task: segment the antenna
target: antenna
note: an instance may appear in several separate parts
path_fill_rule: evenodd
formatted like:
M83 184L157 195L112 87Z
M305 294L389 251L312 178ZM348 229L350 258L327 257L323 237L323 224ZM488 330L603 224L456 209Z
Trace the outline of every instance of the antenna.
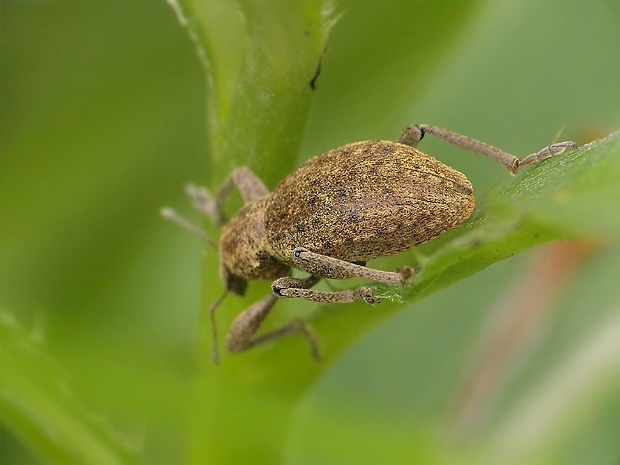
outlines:
M215 315L216 310L228 294L230 290L226 289L219 299L216 300L209 308L210 320L212 332L212 359L215 364L218 365L220 360L219 351L218 332Z
M161 209L160 213L163 218L172 222L178 225L190 233L200 238L202 241L215 250L217 250L217 245L204 231L204 230L181 215L177 213L173 208L165 207Z
M210 218L217 226L221 226L224 222L224 218L217 200L205 189L192 184L188 184L185 190L193 205L196 209ZM163 219L173 222L188 232L198 237L206 244L213 249L217 251L218 248L215 242L203 229L175 211L174 209L167 207L163 207L160 212ZM219 364L220 357L219 353L218 330L215 316L215 312L229 293L229 289L226 289L222 295L209 307L209 312L212 335L212 359L215 364Z

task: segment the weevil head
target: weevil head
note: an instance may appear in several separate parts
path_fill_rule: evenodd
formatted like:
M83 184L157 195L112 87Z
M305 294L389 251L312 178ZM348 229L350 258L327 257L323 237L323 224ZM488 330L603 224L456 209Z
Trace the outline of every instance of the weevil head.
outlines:
M275 279L286 274L288 270L288 266L276 259L273 255L266 236L264 219L265 209L268 197L245 205L223 228L220 240L220 258L222 269L222 278L225 282L229 290L241 295L245 292L246 280L261 279L267 280Z

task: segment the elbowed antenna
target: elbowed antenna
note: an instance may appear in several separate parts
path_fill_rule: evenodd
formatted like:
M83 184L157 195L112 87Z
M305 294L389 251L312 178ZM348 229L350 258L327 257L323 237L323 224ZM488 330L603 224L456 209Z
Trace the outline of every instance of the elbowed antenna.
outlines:
M220 360L219 351L218 330L215 316L215 312L227 295L228 295L229 291L227 288L222 295L209 307L210 322L211 326L212 338L212 359L214 364L218 365Z

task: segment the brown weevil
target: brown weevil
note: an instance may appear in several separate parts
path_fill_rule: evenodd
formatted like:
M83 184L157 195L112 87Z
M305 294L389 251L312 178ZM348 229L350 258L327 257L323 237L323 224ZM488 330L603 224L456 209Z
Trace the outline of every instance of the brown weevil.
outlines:
M227 336L226 347L230 352L238 352L293 333L300 333L309 341L313 356L319 358L318 342L309 324L296 320L272 332L257 336L256 332L279 297L299 298L322 303L343 303L361 301L373 305L378 301L369 287L340 291L319 291L310 289L322 279L343 279L357 277L394 286L402 286L411 279L412 273L409 268L392 272L373 269L366 266L367 261L400 252L434 238L466 221L475 207L472 185L464 175L414 148L425 134L430 134L460 147L493 158L514 174L520 166L532 164L576 147L572 141L556 143L521 159L484 143L450 131L429 125L411 125L404 130L398 142L382 141L363 141L346 145L310 159L285 178L271 193L247 167L234 170L216 196L212 196L204 189L189 185L188 194L196 207L222 228L219 246L220 274L228 292L244 295L248 280L272 280L272 294L255 303L236 318ZM233 186L240 192L244 205L229 222L224 221L222 204ZM168 208L164 208L161 215L202 236L206 243L215 248L215 243L198 228ZM214 345L214 361L218 360L216 327L213 314L221 299L211 307ZM307 278L290 277L292 267L310 274Z

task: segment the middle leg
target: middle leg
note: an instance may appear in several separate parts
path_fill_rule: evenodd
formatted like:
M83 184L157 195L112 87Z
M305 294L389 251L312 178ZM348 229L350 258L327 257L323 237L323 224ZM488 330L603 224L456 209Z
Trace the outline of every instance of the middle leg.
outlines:
M413 273L410 267L406 267L396 272L388 272L374 269L358 264L315 253L300 247L292 251L295 267L310 273L315 276L336 279L344 279L356 277L360 277L394 286L401 286L407 283L412 277ZM350 303L358 301L363 301L374 306L378 301L370 288L366 287L342 291L314 291L304 285L305 280L288 277L284 277L273 282L272 289L274 294L282 297L297 298L323 303Z
M343 279L359 277L386 284L393 286L404 286L412 277L412 269L407 267L396 272L391 272L378 270L343 260L312 252L302 247L299 247L293 250L293 259L296 267L311 274L333 279Z

